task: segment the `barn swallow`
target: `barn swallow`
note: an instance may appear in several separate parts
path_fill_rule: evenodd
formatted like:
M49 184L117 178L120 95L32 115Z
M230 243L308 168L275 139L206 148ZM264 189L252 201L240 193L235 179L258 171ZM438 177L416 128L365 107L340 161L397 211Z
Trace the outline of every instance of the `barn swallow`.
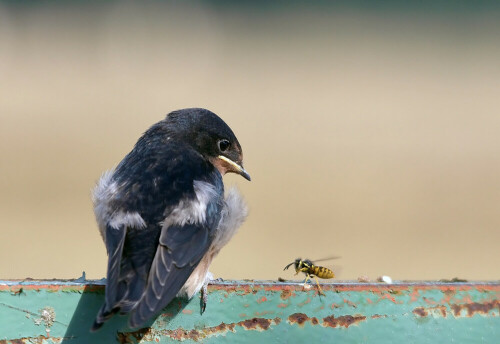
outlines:
M225 197L222 176L226 173L236 173L250 181L250 176L243 167L242 149L235 135L228 125L215 114L205 109L191 108L172 112L145 132L128 155L112 170L104 173L93 192L94 212L108 253L107 280L104 302L91 329L96 330L115 313L129 314L129 326L135 328L140 327L178 296L191 297L205 287L211 277L208 269L213 259L234 234L247 216L247 206L235 188L228 191Z

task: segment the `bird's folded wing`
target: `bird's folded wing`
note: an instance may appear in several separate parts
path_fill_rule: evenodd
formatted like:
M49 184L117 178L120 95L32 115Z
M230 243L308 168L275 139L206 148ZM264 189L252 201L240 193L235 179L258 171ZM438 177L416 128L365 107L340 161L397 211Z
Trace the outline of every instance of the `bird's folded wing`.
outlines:
M106 246L108 253L108 264L106 282L106 289L105 302L98 314L93 328L96 329L100 327L104 321L112 315L114 311L113 309L117 303L118 281L119 283L121 260L126 234L126 226L122 225L117 228L107 225L106 230Z
M158 247L149 274L147 286L142 297L133 310L129 322L130 327L139 327L149 318L170 303L182 287L207 251L211 243L210 233L211 229L205 225L197 224L186 224L182 226L174 225L163 229L160 238Z

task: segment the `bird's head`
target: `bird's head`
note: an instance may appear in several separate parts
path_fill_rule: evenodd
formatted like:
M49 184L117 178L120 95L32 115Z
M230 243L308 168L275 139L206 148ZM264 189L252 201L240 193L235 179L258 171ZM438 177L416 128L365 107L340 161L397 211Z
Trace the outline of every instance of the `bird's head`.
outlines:
M168 114L165 121L169 135L174 138L185 142L189 144L206 159L212 163L223 176L226 173L236 173L251 181L250 175L243 167L243 156L241 147L236 137L233 132L225 122L215 114L206 109L198 108L192 108L174 111Z

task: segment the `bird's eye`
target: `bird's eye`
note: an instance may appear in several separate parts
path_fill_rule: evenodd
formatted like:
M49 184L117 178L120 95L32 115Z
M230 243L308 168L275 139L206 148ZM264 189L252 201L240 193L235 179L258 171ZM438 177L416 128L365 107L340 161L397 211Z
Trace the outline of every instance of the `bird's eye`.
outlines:
M222 152L226 151L229 147L230 146L230 142L228 140L222 139L224 140L220 140L218 143L219 148L221 152Z

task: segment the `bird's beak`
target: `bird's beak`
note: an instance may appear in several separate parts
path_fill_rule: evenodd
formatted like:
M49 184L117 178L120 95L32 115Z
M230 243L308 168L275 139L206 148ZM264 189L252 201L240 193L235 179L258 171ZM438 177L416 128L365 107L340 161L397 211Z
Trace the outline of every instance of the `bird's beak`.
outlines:
M239 164L230 159L225 156L219 154L218 158L225 162L229 165L231 173L232 172L234 172L239 174L243 177L249 181L251 181L251 178L247 171Z

